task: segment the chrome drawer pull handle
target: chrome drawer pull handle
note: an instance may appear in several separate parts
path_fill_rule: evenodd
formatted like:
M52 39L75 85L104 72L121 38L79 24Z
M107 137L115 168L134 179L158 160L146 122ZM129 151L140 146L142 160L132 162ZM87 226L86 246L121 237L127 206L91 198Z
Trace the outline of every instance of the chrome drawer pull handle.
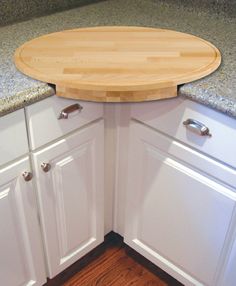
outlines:
M80 111L84 108L79 104L77 103L72 105L71 105L63 109L60 113L58 117L58 119L68 119L69 114L77 110Z
M212 135L211 136L209 128L200 122L194 119L188 119L182 123L184 124L182 125L185 125L187 129L188 129L202 136L207 136L211 137Z

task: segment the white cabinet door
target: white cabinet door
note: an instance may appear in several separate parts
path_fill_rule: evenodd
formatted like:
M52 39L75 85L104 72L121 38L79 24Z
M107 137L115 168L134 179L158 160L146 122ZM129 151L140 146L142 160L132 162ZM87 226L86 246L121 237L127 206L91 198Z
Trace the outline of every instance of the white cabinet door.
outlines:
M42 244L37 215L37 207L33 188L32 181L25 182L21 173L30 170L29 161L27 157L5 168L0 170L0 285L9 286L43 285L46 281L46 276L44 266Z
M104 237L104 218L103 214L104 202L103 194L104 146L103 142L104 138L103 120L87 127L68 137L57 142L42 150L37 152L33 155L37 178L38 192L45 246L49 272L49 277L51 278L73 263L103 241ZM42 170L41 165L43 163L50 164L51 168L46 172Z
M165 146L166 152L158 146L163 146L162 137L152 130L137 123L133 123L131 130L130 160L128 191L126 204L125 235L125 242L186 285L216 285L217 277L223 262L225 241L229 240L228 233L235 204L235 193L223 186L189 167L184 163L167 153L171 146ZM180 158L184 161L188 159L187 155L186 158Z

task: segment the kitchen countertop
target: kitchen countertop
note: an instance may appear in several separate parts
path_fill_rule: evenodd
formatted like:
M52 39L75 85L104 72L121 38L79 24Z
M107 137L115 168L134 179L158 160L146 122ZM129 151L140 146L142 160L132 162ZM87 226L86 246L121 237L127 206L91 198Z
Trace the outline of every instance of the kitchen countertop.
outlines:
M221 52L223 60L219 69L208 77L185 85L180 87L179 91L179 95L187 97L221 111L236 118L236 63L235 59L236 49L236 19L219 12L212 11L207 9L203 11L199 8L194 9L182 6L178 4L159 1L151 0L108 0L108 1L97 3L34 19L0 28L1 45L0 48L0 116L47 97L55 93L53 87L41 82L32 79L17 71L15 67L12 59L15 49L26 41L44 34L57 31L79 27L107 25L121 25L146 26L171 29L196 35L213 43Z

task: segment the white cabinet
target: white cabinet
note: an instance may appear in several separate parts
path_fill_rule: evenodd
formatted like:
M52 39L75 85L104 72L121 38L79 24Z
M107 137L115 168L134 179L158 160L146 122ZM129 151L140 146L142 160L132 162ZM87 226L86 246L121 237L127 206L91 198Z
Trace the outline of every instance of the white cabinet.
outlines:
M25 285L43 285L46 281L46 277L44 267L43 254L39 224L37 216L37 209L32 181L25 181L22 176L22 172L31 170L28 157L27 157L19 161L0 170L0 285L14 286Z
M104 141L103 119L97 122L39 151L33 153L33 158L36 171L39 202L40 208L44 240L50 278L54 276L73 263L103 241L104 237L104 200L103 196L104 188L103 184L104 156ZM42 163L46 163L43 171Z
M28 153L28 144L26 127L24 114L24 110L21 109L6 115L0 118L0 165L6 164L11 161L15 160L19 157L24 155Z
M131 128L131 134L128 181L125 223L125 242L160 267L186 285L217 285L218 277L222 268L230 239L229 234L232 230L231 222L233 218L236 195L233 189L225 184L219 182L204 174L192 165L195 161L197 165L208 165L212 163L197 152L192 153L180 143L176 142L177 148L173 147L175 142L153 130L138 123L133 122ZM214 163L211 167L214 171Z
M235 273L236 253L236 175L234 150L235 140L235 124L234 120L200 105L183 99L118 106L107 106L104 117L102 104L79 102L83 109L73 111L72 105L78 105L78 102L58 98L54 96L26 108L26 116L34 175L33 180L25 182L21 172L31 170L28 157L22 158L29 153L24 112L20 110L1 118L0 149L0 195L0 285L14 286L23 285L42 285L48 277L52 278L83 256L104 240L104 208L105 208L106 231L113 230L124 236L125 242L174 277L186 285L234 286L236 277ZM194 118L206 124L210 129L213 137L201 137L186 129L182 122L188 118ZM60 112L68 109L72 111L67 119L57 120ZM41 234L43 238L48 274L44 269ZM105 188L106 198L104 207L104 157L106 174ZM103 115L106 122L105 145L104 155L104 128ZM37 214L37 204L41 223L41 233ZM37 191L38 205L34 196ZM223 133L224 145L220 142ZM122 229L125 224L125 235Z

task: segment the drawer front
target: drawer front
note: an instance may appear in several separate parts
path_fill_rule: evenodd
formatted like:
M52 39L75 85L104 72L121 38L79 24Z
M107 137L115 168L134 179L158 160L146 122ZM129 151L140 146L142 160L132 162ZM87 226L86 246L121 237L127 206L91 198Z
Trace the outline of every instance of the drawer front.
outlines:
M53 96L48 98L29 106L26 108L27 120L29 128L30 138L30 145L33 150L56 139L65 135L70 132L103 116L103 103L96 103L81 101L64 99L56 96ZM72 109L68 111L68 119L64 118L58 119L59 116L62 110L74 104L78 104L82 106L82 110L76 110Z
M14 160L18 157L28 153L28 144L26 126L25 121L24 110L22 109L11 113L0 118L0 128L1 132L0 133L0 165L4 164L10 161Z
M207 107L201 104L182 98L138 104L132 104L131 114L132 118L136 119L188 145L235 168L236 166L236 158L235 154L236 138L236 120L228 116ZM188 119L194 119L208 127L212 136L202 136L192 131L182 123Z

